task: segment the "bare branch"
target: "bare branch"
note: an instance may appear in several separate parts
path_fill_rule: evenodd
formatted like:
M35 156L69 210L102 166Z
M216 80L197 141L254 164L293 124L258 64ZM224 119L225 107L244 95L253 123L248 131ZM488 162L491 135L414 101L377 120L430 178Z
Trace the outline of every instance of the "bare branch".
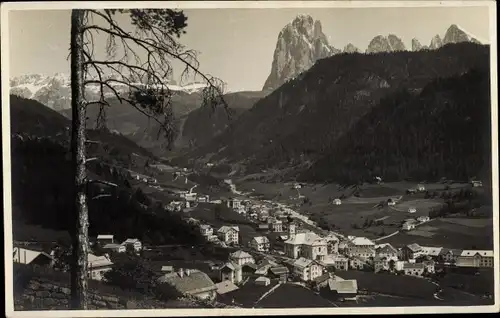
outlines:
M86 183L91 184L92 184L96 183L105 185L113 187L118 187L118 185L114 183L102 180L97 180L93 179L95 180L90 180Z
M100 199L105 197L109 197L113 196L110 194L99 194L99 195L92 197L91 200L95 200Z
M92 158L87 158L85 162L87 163L88 162L94 161L99 159L96 157L90 157Z

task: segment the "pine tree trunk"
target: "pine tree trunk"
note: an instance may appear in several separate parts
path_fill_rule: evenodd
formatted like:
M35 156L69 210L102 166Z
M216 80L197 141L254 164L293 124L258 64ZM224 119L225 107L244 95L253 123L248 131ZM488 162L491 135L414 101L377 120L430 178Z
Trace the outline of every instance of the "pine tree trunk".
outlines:
M71 139L73 167L74 171L74 222L75 227L72 234L72 249L71 284L72 308L77 309L86 310L88 305L87 290L88 230L88 211L86 199L85 132L86 115L85 113L83 63L83 24L84 10L72 10L71 23L71 83L72 105L72 134Z

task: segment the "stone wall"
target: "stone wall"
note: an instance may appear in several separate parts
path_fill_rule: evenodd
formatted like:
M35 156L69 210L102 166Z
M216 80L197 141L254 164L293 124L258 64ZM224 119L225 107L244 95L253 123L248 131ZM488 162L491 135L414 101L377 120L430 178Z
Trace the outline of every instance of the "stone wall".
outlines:
M70 310L70 295L69 274L48 269L38 268L38 269L23 265L24 266L15 266L14 279L14 307L16 311L31 310ZM191 308L216 308L233 307L218 303L211 303L197 300L191 297L186 297L181 299L166 301L161 301L144 295L134 291L128 291L96 281L89 281L89 309L92 310L106 309L110 310L117 309L146 309Z

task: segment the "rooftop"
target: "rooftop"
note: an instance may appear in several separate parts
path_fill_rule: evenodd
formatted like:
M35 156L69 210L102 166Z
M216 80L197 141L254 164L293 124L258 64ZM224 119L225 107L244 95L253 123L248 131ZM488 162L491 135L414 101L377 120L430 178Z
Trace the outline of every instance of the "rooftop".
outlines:
M216 284L215 285L217 288L217 293L221 295L224 294L234 291L238 289L240 289L235 284L228 280L226 280Z
M368 245L375 246L375 243L369 239L365 237L356 237L351 240L351 243L357 246L362 245Z
M378 246L376 250L377 250L378 253L397 253L397 249L392 246L391 244L387 243L386 243Z
M114 249L119 248L123 245L122 244L110 243L103 246L104 249Z
M230 257L234 259L248 258L252 258L252 255L251 255L245 251L239 250L235 252L231 254L230 253Z
M304 268L312 264L314 261L310 259L307 259L303 257L302 257L298 259L292 264L296 267L303 268Z
M158 282L163 283L168 283L174 286L179 292L187 294L194 294L212 290L217 290L217 288L213 282L206 273L200 271L195 269L189 270L189 274L185 272L182 278L179 273L175 272L163 275L158 280Z
M429 247L421 246L422 252L427 255L432 256L438 256L443 248L441 247Z
M424 269L424 264L422 263L404 263L403 268L406 269Z
M329 279L328 282L329 287L331 291L335 291L340 294L356 294L358 291L357 280L343 280Z
M97 236L98 241L100 239L113 239L114 237L114 235L103 235L101 234Z
M285 274L289 273L289 271L287 267L283 266L278 266L280 267L272 267L270 270L273 274L278 275Z
M439 255L443 255L451 253L452 255L456 255L460 256L462 254L463 250L457 249L442 248Z
M125 243L123 244L133 244L137 242L138 242L140 241L136 238L129 238L123 242Z
M286 244L301 245L323 245L327 244L327 242L316 234L317 233L311 232L307 232L303 233L296 233L294 237L290 238L286 241L285 242Z
M419 245L415 243L414 243L407 245L407 248L411 250L413 252L417 252L422 250L422 247Z
M254 237L253 240L254 240L258 243L256 244L262 244L269 243L269 239L265 236L257 236L259 237Z
M226 233L231 231L235 231L234 230L239 232L239 227L237 226L221 226L223 227L219 228L218 232L221 233Z
M494 254L493 250L463 250L460 256L464 257L465 256L474 256L477 254L484 257L493 257L494 255Z

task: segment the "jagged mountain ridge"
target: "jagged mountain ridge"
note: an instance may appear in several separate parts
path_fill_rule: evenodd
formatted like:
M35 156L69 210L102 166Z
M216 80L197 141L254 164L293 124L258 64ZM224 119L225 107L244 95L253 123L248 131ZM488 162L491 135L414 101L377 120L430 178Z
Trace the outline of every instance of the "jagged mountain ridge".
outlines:
M437 50L414 52L407 51L366 55L358 54L343 54L320 60L310 69L257 102L254 107L240 116L231 127L215 138L210 143L179 158L180 161L193 160L209 160L215 163L225 163L241 165L248 172L259 172L263 169L306 166L328 153L330 148L335 146L336 140L347 132L385 96L404 88L415 94L438 76L447 77L465 72L476 65L482 65L488 62L488 47L469 43L450 44Z
M367 49L366 48L366 53L392 52L403 51L407 49L404 44L400 38L393 34L389 34L388 36L379 35L373 38L370 42Z
M63 111L71 108L71 99L70 76L62 73L58 73L51 76L36 74L30 74L12 78L10 81L10 93L22 97L36 100L45 105L57 111ZM165 84L170 90L178 94L191 94L199 92L205 88L207 84L201 83L192 83L188 85L181 86L174 84L176 82L168 81ZM100 86L89 84L86 88L86 98L89 100L98 100L100 92ZM110 84L121 94L128 94L129 88L122 84L110 82ZM114 94L110 89L105 87L104 92L105 97L113 98ZM139 83L132 83L140 88L145 84Z
M329 44L326 36L322 31L321 21L314 21L312 17L307 15L299 15L282 29L278 36L276 47L274 52L272 65L270 74L264 84L263 90L271 90L275 89L302 72L307 70L318 60L342 52Z

